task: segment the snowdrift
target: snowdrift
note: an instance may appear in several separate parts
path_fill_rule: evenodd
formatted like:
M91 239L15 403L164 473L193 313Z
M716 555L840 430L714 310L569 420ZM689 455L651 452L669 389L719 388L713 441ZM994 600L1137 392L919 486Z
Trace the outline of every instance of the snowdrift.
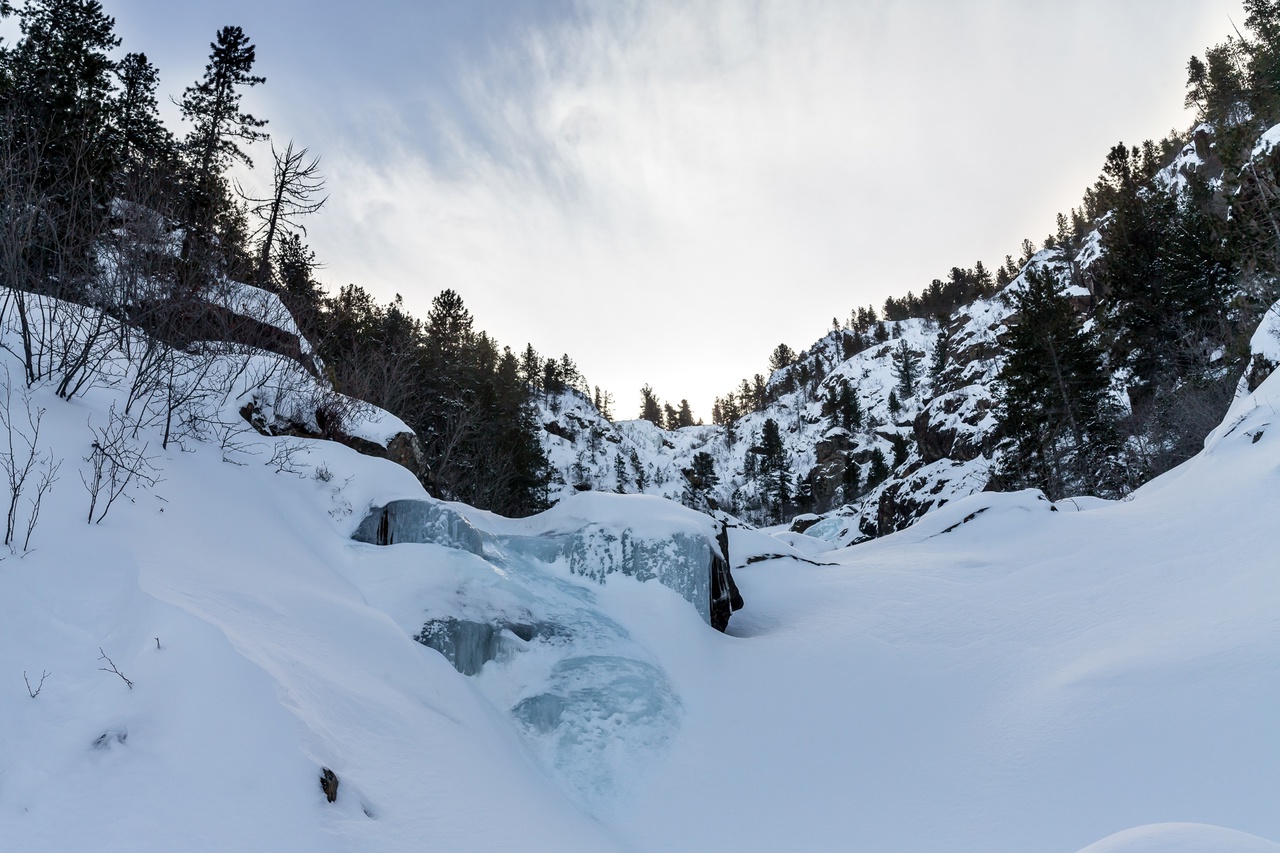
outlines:
M10 436L31 437L26 412L42 413L37 456L61 462L29 541L0 563L0 839L12 850L585 850L1148 851L1260 853L1280 838L1280 742L1273 731L1280 690L1277 590L1280 376L1241 395L1201 455L1117 503L1082 498L1051 504L1035 492L970 495L938 509L904 532L825 554L820 540L729 530L729 562L746 603L723 635L709 627L692 566L707 566L722 526L657 497L586 495L520 522L429 499L408 470L331 443L241 432L194 437L163 452L150 426L136 436L160 473L154 489L129 488L99 523L86 523L93 434L123 390L100 386L67 403L44 386L9 393ZM382 546L361 527L395 501L422 508L430 536L394 535ZM332 804L319 784L325 767L340 781ZM29 493L17 505L20 531L32 509Z

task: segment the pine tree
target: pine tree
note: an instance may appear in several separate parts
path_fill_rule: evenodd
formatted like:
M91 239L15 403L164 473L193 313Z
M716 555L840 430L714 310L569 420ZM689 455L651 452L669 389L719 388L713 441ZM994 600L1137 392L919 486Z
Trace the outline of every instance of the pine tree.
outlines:
M769 515L774 522L781 521L790 503L792 480L786 456L785 448L777 422L770 417L764 423L761 436L761 451L758 471L763 479L762 495L765 500Z
M894 367L900 393L902 398L910 398L914 393L919 373L919 358L910 348L906 340L901 340L893 355Z
M0 52L0 138L5 162L6 184L2 206L17 205L39 210L38 225L15 237L23 257L8 272L25 280L4 283L78 299L97 267L92 245L105 227L106 204L112 193L117 148L109 117L114 64L108 55L120 42L114 34L114 20L105 14L98 0L29 0L17 14L22 36L11 49Z
M771 371L775 371L781 370L789 366L795 362L796 356L795 352L786 343L780 343L772 352L770 358L770 367Z
M253 162L241 146L267 138L267 134L259 129L267 123L240 109L243 90L266 82L265 78L251 73L256 57L255 48L239 26L227 26L218 32L202 79L186 89L179 104L183 118L193 124L184 144L191 176L188 192L191 220L199 228L210 228L220 208L228 200L223 174L236 161L251 167Z
M317 325L322 303L323 293L313 274L318 265L314 253L302 241L297 233L286 234L275 250L275 265L281 297L299 324L305 337L314 337L317 332Z
M114 33L115 20L104 13L99 0L29 0L18 13L22 38L3 56L8 86L0 91L0 107L14 126L7 131L20 134L41 153L40 186L47 192L63 193L84 183L93 188L92 202L104 202L115 163L110 138L110 101L115 65L108 53L121 43Z
M678 428L690 427L695 425L694 419L690 405L687 399L682 399L677 413L676 426Z
M679 415L676 409L668 403L663 405L663 424L665 429L673 431L677 429L679 424Z
M630 459L633 471L635 472L635 482L637 492L643 494L647 488L648 482L648 478L645 470L636 450L632 449L630 452Z
M889 470L897 470L907 459L909 455L909 443L906 436L899 434L893 434L889 438L893 455L893 459Z
M938 332L931 358L929 369L930 382L933 389L933 395L936 396L942 393L942 378L949 352L950 341L945 327Z
M626 493L626 484L629 480L625 461L620 453L615 453L614 467L615 479L615 493L622 494Z
M873 489L887 479L890 473L887 461L882 450L878 447L872 450L866 485L867 490Z
M1064 293L1061 280L1040 271L1027 270L1025 288L1013 296L1019 321L1009 332L1006 363L1001 373L998 415L1001 431L1009 444L1005 457L1003 476L1012 486L1037 486L1053 501L1075 491L1109 492L1112 487L1108 470L1109 458L1116 450L1113 406L1108 397L1108 380L1097 341L1082 329Z
M650 385L646 384L641 388L641 405L640 418L661 427L663 423L663 413L658 398Z
M846 502L854 500L860 493L861 483L861 469L851 454L846 456L842 478L842 492L843 498Z
M709 494L720 481L715 469L714 459L709 452L701 451L693 456L690 469L684 472L686 481L682 497L685 505L698 510L706 510L710 507Z
M172 135L160 120L156 92L158 84L158 72L143 53L128 53L115 70L119 85L119 91L112 105L120 152L121 165L126 179L155 173L167 167L175 152L175 145Z

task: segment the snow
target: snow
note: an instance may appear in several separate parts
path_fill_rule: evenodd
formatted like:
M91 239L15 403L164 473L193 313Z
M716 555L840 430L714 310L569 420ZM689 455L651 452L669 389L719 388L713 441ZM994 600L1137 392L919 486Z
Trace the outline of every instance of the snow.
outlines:
M38 383L29 404L44 411L37 451L62 462L25 554L18 546L0 562L0 835L12 850L500 850L787 850L1253 853L1280 849L1280 741L1274 730L1280 687L1277 587L1280 375L1239 396L1201 454L1117 502L974 491L981 472L904 532L830 551L837 515L798 534L695 513L657 495L581 494L534 518L515 520L428 498L408 470L325 441L259 435L236 418L253 393L284 412L303 393L260 353L232 388L200 405L217 423L161 450L158 426L143 422L136 438L161 471L158 486L129 489L100 524L87 524L90 429L124 408L128 371L66 402ZM723 635L712 630L682 592L620 569L623 535L677 565L697 547L708 554L720 523L730 524L730 561L746 602ZM353 539L371 511L402 500L442 533L383 547ZM716 446L712 427L665 433L638 423L618 427L619 440L657 450ZM873 398L890 380L881 353L839 364ZM783 397L797 434L825 436L830 425L809 422L815 400ZM995 334L1002 310L995 299L973 310L973 335ZM318 785L322 767L338 774L339 797L330 805ZM11 423L27 423L21 387L8 395ZM928 343L929 327L902 324L909 345ZM32 511L28 492L17 507L20 529ZM10 352L0 353L11 378L22 374ZM291 465L272 462L283 446L295 448ZM859 440L882 441L890 422ZM1277 344L1261 331L1257 352Z
M109 390L69 404L36 390L47 411L47 440L68 466L42 513L31 554L0 563L0 674L0 832L12 849L212 849L415 850L427 839L443 849L718 849L1268 851L1280 833L1274 723L1280 629L1274 615L1275 472L1280 469L1280 433L1269 434L1280 383L1271 379L1236 406L1203 455L1124 501L1056 511L1036 493L980 494L954 501L900 534L824 555L758 531L736 531L734 565L748 605L719 636L673 590L615 575L604 586L564 570L432 544L368 545L348 540L370 506L425 496L406 470L328 443L310 441L304 476L277 473L264 464L227 465L213 444L163 454L165 482L92 527L71 471L87 443L83 420L110 402ZM460 508L485 535L551 536L588 524L713 531L713 521L657 498L584 495L543 516L514 522ZM468 677L412 638L428 619L449 617L560 627L527 641L504 633L503 652ZM320 766L338 773L339 799L329 806L318 786ZM34 700L19 678L51 672ZM135 685L101 670L99 646ZM1181 817L1215 826L1151 824Z
M1207 125L1201 125L1192 132L1192 141L1186 143L1168 166L1157 172L1152 181L1159 188L1173 194L1180 193L1188 184L1188 174L1196 171L1204 164L1204 160L1199 156L1194 138L1199 133L1208 131ZM1259 140L1258 147L1265 146L1267 150L1273 144L1265 135ZM1256 155L1260 148L1255 148Z
M1084 849L1079 853L1220 853L1225 850L1234 853L1280 853L1280 845L1248 834L1213 826L1189 823L1168 823L1137 827L1117 833Z
M208 287L203 295L205 300L236 314L250 318L280 330L296 338L304 355L309 355L312 351L311 345L302 335L292 315L280 299L278 295L265 289L228 279L224 279L215 285Z
M1280 141L1280 125L1275 125L1262 134L1256 143L1251 153L1251 159L1256 159L1265 156L1271 152Z
M1263 357L1274 363L1280 363L1280 301L1271 306L1265 314L1258 328L1250 338L1250 350L1253 355Z

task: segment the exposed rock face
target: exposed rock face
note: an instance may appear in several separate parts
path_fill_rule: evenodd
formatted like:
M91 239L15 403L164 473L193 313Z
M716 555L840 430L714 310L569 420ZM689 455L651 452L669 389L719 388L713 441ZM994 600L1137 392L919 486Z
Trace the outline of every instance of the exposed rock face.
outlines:
M861 529L865 536L881 536L904 529L928 512L954 500L982 490L990 482L989 467L985 457L979 456L967 462L946 458L929 463L918 462L898 472L896 477L887 483L880 493L876 509L874 526L866 524Z
M722 522L717 540L720 550L719 554L712 552L710 565L711 583L711 626L724 633L727 628L732 612L742 609L744 602L730 571L728 535L728 525Z
M997 441L995 433L995 401L987 387L974 385L944 394L936 398L914 419L912 429L922 459L926 464L945 459L968 461L982 455L990 455Z
M1247 388L1249 393L1253 393L1271 374L1276 369L1277 365L1266 357L1255 353L1251 360L1247 377Z
M292 419L285 421L278 417L270 418L257 400L252 400L242 406L239 413L258 433L268 436L289 436L333 440L345 445L365 455L388 459L406 468L421 479L426 469L425 455L418 437L413 432L400 432L394 435L385 446L347 433L330 425L322 410L316 412L316 427Z
M322 770L320 778L320 785L329 803L335 802L337 798L339 783L338 776L330 769L325 766Z
M411 432L402 432L395 435L388 444L386 448L386 458L406 468L415 474L420 476L425 469L425 456L420 442L417 436Z
M838 427L833 427L815 444L815 455L817 464L822 465L836 456L849 450L852 445L852 438L848 430Z

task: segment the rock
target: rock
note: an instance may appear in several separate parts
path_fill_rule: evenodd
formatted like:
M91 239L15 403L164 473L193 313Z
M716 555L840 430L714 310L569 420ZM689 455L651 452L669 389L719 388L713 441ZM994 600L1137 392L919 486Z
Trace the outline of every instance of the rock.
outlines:
M985 387L970 386L943 395L932 401L915 419L912 425L913 434L923 462L927 464L946 459L962 462L972 460L981 455L990 455L997 441L993 413L995 402Z
M575 440L576 436L572 431L564 427L556 421L552 421L544 424L544 429L547 433L571 442Z
M330 769L324 766L320 778L320 785L326 796L328 802L332 803L336 801L338 792L339 781L337 775Z
M791 521L790 532L802 534L815 524L822 520L822 516L810 513L797 516Z
M418 437L413 432L403 432L395 435L386 447L386 458L406 468L417 475L425 469L425 455Z
M837 455L849 450L851 446L850 433L842 428L833 428L826 433L823 438L819 440L815 446L816 461L818 465L822 465Z
M1260 354L1254 354L1250 362L1247 378L1247 388L1250 393L1254 392L1271 374L1277 368L1276 364Z
M711 574L711 626L723 633L727 628L732 613L743 608L744 601L733 579L730 568L728 525L721 521L721 528L717 536L720 554L712 552L710 568Z

